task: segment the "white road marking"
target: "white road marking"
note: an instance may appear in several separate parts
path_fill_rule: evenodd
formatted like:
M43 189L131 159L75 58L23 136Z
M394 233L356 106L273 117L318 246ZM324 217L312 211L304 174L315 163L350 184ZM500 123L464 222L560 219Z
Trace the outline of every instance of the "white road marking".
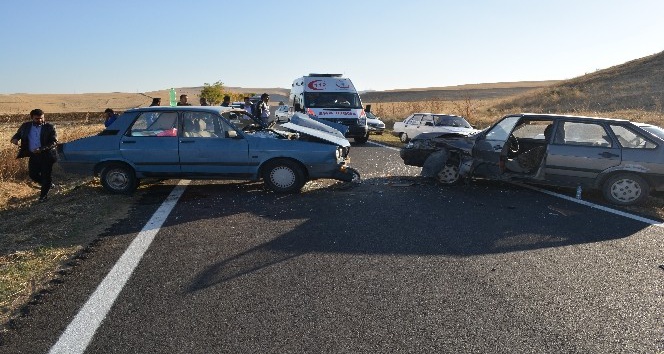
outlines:
M389 146L379 143L371 141L368 141L368 143L379 146L396 151L400 151L400 149L398 148L393 147Z
M513 184L526 188L563 199L597 209L610 213L628 218L655 226L660 227L664 227L664 223L656 220L646 218L618 210L607 207L583 200L557 193L533 186L520 183L513 183Z
M135 269L156 235L183 193L190 181L181 180L139 233L84 305L60 337L58 341L48 352L52 354L61 353L65 354L83 353L91 341L96 331L108 313L117 297Z
M540 188L520 183L511 183L519 186L537 191L546 194L577 203L593 208L642 222L655 226L664 228L664 223L656 220L646 218L636 215L614 209L593 203L550 191ZM400 149L378 143L369 141L369 143L393 150L399 151Z

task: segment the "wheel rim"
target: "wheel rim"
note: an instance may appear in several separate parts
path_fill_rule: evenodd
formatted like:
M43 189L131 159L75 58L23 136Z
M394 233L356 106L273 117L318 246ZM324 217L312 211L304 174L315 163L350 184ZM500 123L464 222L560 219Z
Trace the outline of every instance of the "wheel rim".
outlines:
M457 165L445 165L443 168L437 175L438 180L440 183L447 184L453 183L457 181L459 177L459 170Z
M129 177L126 171L116 169L109 172L106 178L107 183L112 189L117 190L123 190L128 186L129 182Z
M296 176L295 172L291 169L285 166L280 166L271 170L270 175L270 179L273 184L279 188L289 188L294 184L296 180Z
M643 192L641 187L639 183L631 179L627 178L623 178L614 182L611 186L611 196L615 199L621 202L631 202L638 199Z

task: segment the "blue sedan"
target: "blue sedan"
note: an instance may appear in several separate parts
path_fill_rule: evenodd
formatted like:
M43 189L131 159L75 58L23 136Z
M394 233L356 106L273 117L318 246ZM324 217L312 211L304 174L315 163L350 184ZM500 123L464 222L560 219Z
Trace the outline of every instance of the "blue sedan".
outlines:
M350 144L339 131L301 115L294 116L292 120L281 127L269 127L240 110L226 107L200 106L181 106L177 107L147 107L128 110L100 134L58 145L59 162L65 172L99 176L103 187L111 192L127 194L133 192L142 178L230 179L237 180L263 180L267 188L280 193L298 193L307 181L322 178L329 178L344 181L359 181L360 175L356 170L348 167Z

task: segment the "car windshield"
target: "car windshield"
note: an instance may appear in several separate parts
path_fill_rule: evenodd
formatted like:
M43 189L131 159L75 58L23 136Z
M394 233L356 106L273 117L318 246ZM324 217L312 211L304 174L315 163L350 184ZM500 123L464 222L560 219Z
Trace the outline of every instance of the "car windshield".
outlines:
M660 127L656 126L641 126L641 128L656 136L663 140L664 140L664 129Z
M304 99L305 107L312 108L334 108L357 109L363 108L358 93L340 92L305 92Z
M433 116L435 126L463 127L464 128L473 128L464 118L458 116L438 115Z

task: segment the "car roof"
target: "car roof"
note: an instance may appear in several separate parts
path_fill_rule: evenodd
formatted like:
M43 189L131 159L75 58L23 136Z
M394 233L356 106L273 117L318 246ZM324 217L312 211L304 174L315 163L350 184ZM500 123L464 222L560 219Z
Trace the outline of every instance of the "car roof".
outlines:
M142 107L129 109L124 112L130 112L153 111L209 111L219 113L226 111L235 110L231 107L217 106L151 106L149 107Z
M629 122L629 120L617 118L594 117L586 116L567 115L559 114L550 114L528 113L522 113L518 114L510 114L506 116L518 116L526 118L531 118L554 119L564 119L587 120L597 120L619 122Z

